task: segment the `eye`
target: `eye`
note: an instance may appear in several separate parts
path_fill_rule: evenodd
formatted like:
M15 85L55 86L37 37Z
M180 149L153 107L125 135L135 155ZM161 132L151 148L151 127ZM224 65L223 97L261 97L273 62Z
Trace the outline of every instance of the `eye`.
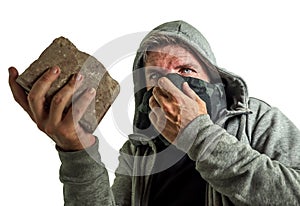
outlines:
M195 73L197 72L193 69L189 68L181 68L179 71L180 74L186 75L194 73Z
M158 72L153 72L149 74L148 79L151 80L156 80L160 78L161 76L162 78L162 74L161 74Z

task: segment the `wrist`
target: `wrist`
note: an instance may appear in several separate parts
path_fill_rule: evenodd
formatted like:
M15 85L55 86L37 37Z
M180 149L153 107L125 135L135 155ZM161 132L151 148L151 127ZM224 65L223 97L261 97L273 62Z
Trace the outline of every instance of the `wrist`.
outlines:
M96 143L96 137L94 135L90 134L88 134L88 135L81 139L78 139L75 141L70 142L59 145L59 144L56 145L59 150L66 152L72 152L84 150L90 147Z

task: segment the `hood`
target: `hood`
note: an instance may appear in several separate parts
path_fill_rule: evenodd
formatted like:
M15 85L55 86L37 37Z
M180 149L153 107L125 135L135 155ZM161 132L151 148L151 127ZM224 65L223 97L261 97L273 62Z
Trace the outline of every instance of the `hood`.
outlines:
M227 109L231 112L248 112L248 93L246 84L242 78L217 66L216 60L208 42L202 34L195 28L189 24L183 21L171 21L163 24L155 28L147 34L141 43L139 48L143 48L144 42L153 35L162 34L175 37L181 40L193 50L206 65L211 72L217 72L220 79L225 87L227 105ZM138 48L133 66L133 75L135 98L135 103L134 126L133 131L136 133L143 133L147 135L146 129L151 126L148 116L139 112L137 108L142 103L143 96L146 91L145 84L145 78L143 69L144 63L141 50Z

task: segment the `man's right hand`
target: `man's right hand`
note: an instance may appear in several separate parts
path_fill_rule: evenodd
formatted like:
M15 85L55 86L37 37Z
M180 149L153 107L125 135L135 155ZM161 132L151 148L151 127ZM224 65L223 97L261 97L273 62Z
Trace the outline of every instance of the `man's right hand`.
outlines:
M19 72L12 66L9 70L9 84L14 98L29 115L36 124L38 128L49 136L57 145L61 149L65 151L74 151L81 150L95 144L95 137L91 134L87 132L80 126L79 121L83 115L86 109L95 96L95 89L91 88L84 92L78 100L72 104L66 114L63 113L67 103L71 99L74 92L78 89L82 82L83 76L77 74L72 77L69 81L53 98L48 113L45 109L45 97L52 84L58 77L60 73L60 67L54 67L45 72L34 84L28 95L25 92L21 86L16 81Z

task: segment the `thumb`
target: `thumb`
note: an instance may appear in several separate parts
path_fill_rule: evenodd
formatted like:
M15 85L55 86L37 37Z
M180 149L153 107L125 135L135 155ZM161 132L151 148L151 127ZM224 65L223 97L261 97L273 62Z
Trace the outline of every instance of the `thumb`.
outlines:
M13 67L11 67L7 70L9 71L9 85L13 96L15 100L30 116L32 119L32 116L30 108L27 100L27 96L24 90L16 81L19 75L17 69Z

